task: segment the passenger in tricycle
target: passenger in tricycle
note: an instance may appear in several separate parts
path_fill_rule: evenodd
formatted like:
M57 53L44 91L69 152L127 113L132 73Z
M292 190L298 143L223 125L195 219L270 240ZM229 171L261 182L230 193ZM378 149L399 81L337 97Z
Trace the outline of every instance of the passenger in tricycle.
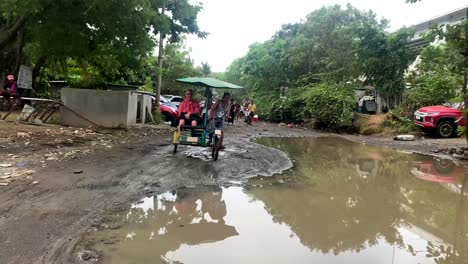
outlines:
M193 98L193 90L189 89L188 88L185 92L185 97L184 101L180 104L179 109L179 115L180 119L178 128L180 136L181 128L187 124L189 124L193 127L197 127L198 123L199 123L200 119L201 110L200 103L194 99Z

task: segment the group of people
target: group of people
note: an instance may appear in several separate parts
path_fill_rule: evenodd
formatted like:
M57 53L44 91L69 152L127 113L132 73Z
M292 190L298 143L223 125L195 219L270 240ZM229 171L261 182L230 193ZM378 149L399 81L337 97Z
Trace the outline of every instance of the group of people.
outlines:
M207 105L209 112L208 118L210 122L210 130L220 129L222 133L220 140L222 145L224 134L224 127L226 121L234 124L234 120L238 120L240 116L244 116L247 124L252 124L252 120L256 112L256 106L253 100L247 100L243 107L236 101L231 99L231 93L224 93L221 99L212 104L208 102ZM188 125L193 127L197 127L201 123L204 118L204 114L202 114L202 109L199 102L193 98L193 90L187 89L185 92L185 98L179 106L178 113L180 119L178 128L180 136L181 127Z
M251 99L246 99L242 105L237 102L238 101L233 100L231 106L230 110L230 114L228 118L228 123L234 124L234 121L238 121L240 118L244 118L244 122L250 125L252 124L253 118L256 114L257 108L253 100Z
M244 104L243 109L242 107L242 112L245 118L244 121L246 124L251 125L255 116L257 112L257 108L253 99L247 99Z

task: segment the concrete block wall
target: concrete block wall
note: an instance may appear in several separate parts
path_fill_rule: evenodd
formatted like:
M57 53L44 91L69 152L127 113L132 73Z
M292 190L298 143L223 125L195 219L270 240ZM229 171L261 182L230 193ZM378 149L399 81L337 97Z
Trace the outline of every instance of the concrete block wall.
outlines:
M152 99L150 95L140 94L138 100L139 107L136 109L139 109L140 113L139 112L140 119L142 123L145 123L146 119L147 120L151 118L147 117L147 112L151 113L152 107Z
M61 90L61 99L64 105L69 108L90 120L106 128L126 128L136 125L138 94L130 91L113 91L99 90L83 89L65 88ZM62 124L78 127L87 127L91 125L89 122L63 107L60 109L60 116Z

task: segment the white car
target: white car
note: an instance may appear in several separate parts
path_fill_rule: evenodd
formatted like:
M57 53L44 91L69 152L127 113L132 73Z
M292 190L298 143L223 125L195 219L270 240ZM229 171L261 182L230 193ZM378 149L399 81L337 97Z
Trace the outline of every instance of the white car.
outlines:
M173 103L178 107L183 100L184 100L184 98L180 96L168 95L164 95L165 98L169 100L169 101Z

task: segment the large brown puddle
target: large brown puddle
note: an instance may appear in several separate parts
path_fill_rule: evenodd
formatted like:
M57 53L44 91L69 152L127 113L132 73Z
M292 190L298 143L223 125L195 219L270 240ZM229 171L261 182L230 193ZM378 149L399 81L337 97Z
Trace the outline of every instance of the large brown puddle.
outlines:
M313 263L386 264L426 263L449 264L468 263L468 178L464 178L464 169L450 162L420 155L404 153L389 149L353 143L336 138L285 138L259 139L262 144L283 150L288 153L295 162L295 168L285 175L269 178L259 178L251 180L241 186L221 187L200 187L186 188L153 197L149 197L132 206L131 210L112 216L108 224L111 228L88 235L85 240L90 247L102 253L104 263Z

